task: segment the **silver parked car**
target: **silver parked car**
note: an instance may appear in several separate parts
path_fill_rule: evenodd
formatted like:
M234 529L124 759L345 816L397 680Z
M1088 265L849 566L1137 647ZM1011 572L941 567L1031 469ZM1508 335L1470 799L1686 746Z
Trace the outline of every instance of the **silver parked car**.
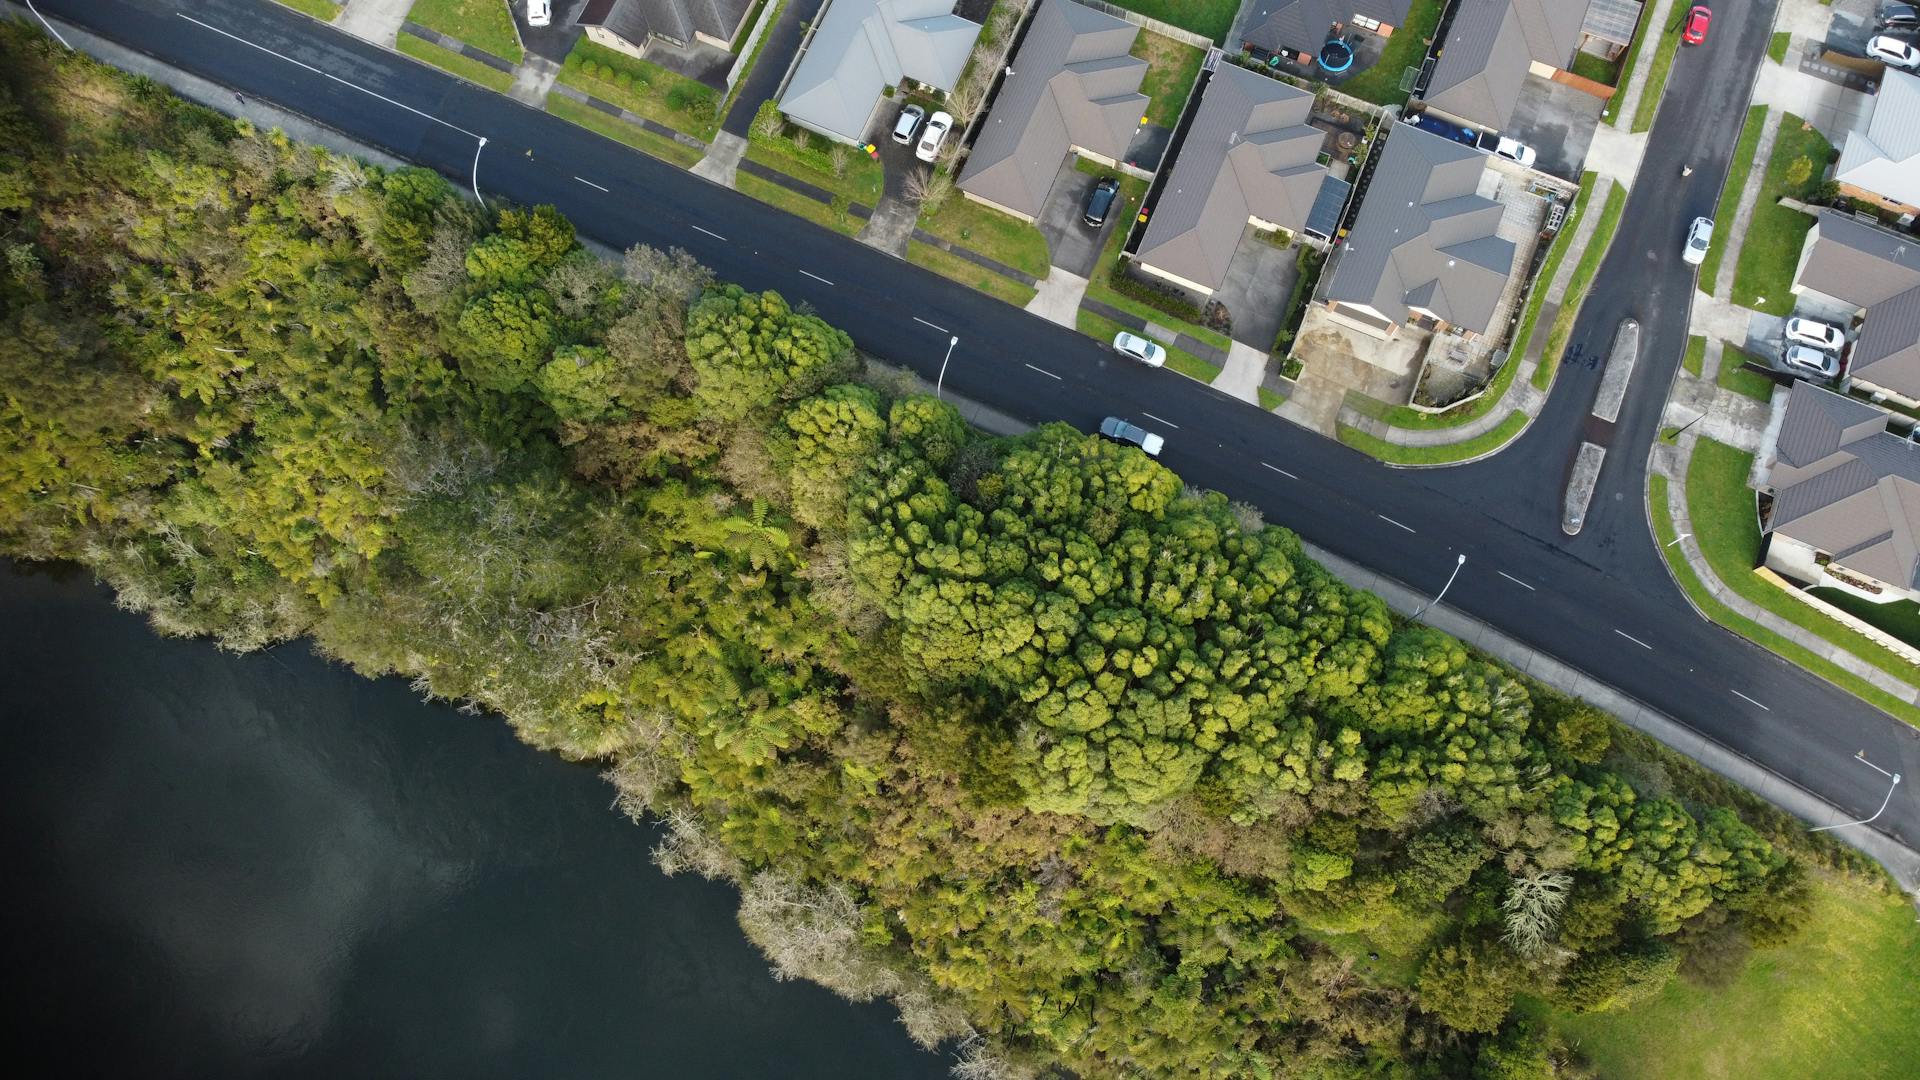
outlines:
M1789 342L1810 346L1817 349L1838 353L1846 343L1845 330L1831 324L1803 317L1793 317L1786 321L1784 329L1785 336Z
M1162 346L1145 338L1122 330L1113 340L1112 347L1116 353L1155 368L1162 367L1166 359L1166 351Z
M1839 374L1839 359L1834 354L1804 345L1795 344L1787 347L1782 358L1786 370L1795 375L1804 378L1833 379Z
M924 109L919 105L909 103L902 109L892 133L893 142L903 145L911 145L919 131L920 125L926 114Z
M1683 250L1683 260L1688 264L1697 266L1702 263L1709 249L1715 223L1710 219L1703 216L1695 218L1690 226Z

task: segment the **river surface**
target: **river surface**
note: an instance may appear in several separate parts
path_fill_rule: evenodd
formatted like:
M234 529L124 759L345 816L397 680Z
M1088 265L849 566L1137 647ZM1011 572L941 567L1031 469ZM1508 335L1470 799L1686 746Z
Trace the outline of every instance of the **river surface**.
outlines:
M38 1076L509 1077L763 1078L787 1080L945 1077L945 1060L912 1046L888 1006L854 1006L809 983L777 982L736 926L734 890L695 878L664 878L647 860L654 833L609 810L611 790L593 771L519 745L501 719L425 703L398 679L366 680L294 643L247 657L222 653L206 642L160 639L78 570L23 570L0 560L0 895L6 923L0 930L0 1029L11 1058Z

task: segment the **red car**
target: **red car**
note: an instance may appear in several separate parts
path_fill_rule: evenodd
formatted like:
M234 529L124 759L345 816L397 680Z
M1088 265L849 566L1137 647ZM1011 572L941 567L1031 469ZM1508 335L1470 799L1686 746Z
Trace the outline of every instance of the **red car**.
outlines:
M1687 45L1698 45L1703 44L1707 36L1711 18L1711 11L1706 5L1695 5L1688 12L1682 34L1682 42Z

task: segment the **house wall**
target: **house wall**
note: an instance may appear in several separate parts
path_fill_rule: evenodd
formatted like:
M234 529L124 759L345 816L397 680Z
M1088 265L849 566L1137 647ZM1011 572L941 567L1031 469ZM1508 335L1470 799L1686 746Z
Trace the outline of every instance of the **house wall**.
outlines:
M962 189L961 193L965 198L992 208L1027 223L1033 223L1036 219L1029 215L998 203L981 197L969 191Z
M1398 332L1398 323L1369 306L1329 300L1327 305L1330 313L1344 324L1376 337L1384 339L1393 337Z
M733 42L729 40L716 37L700 31L695 31L695 38L700 41L722 50L731 51ZM735 28L735 38L738 34L738 27Z
M1841 194L1870 203L1896 213L1920 215L1920 207L1903 203L1875 192L1841 181L1838 186Z
M645 43L633 43L601 26L588 26L585 33L590 40L604 46L637 58L643 57Z
M1850 380L1850 385L1876 395L1882 395L1907 408L1920 408L1920 399L1897 390L1891 389L1856 376Z
M1135 264L1145 272L1189 290L1208 296L1213 295L1214 289L1208 287L1163 270L1143 261L1136 260Z

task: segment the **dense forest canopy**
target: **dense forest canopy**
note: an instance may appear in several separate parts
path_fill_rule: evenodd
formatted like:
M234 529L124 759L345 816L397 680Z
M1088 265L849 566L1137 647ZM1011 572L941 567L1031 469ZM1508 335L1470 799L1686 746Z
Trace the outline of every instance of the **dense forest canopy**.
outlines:
M551 208L480 210L426 171L383 172L183 104L152 84L61 54L11 23L0 37L0 550L17 557L84 561L159 628L247 649L301 635L367 674L401 673L435 694L496 709L532 744L604 764L629 810L666 821L658 862L739 882L742 924L783 975L814 978L854 998L891 997L924 1045L956 1041L963 1076L1540 1077L1569 1074L1550 1033L1512 1019L1518 993L1585 1010L1628 1006L1690 965L1708 967L1791 935L1806 911L1805 858L1784 819L1627 738L1606 716L1540 688L1339 582L1251 508L1189 489L1152 459L1055 424L1009 440L972 432L952 408L865 364L847 335L778 296L716 282L685 253L636 249L609 266ZM1356 940L1411 959L1400 975L1357 961Z

